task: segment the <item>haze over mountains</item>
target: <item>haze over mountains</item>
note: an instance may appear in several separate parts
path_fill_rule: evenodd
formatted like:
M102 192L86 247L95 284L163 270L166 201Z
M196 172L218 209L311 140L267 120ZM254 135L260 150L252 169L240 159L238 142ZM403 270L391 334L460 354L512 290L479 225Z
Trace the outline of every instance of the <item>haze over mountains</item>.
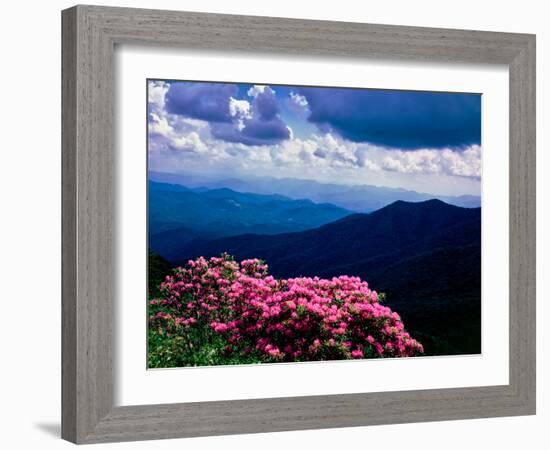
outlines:
M393 188L365 185L353 185L326 183L320 183L316 181L285 178L259 177L233 178L215 177L190 173L174 174L154 172L149 172L150 180L164 183L181 184L191 188L201 187L210 189L227 188L235 191L267 195L279 194L294 199L308 199L317 203L330 203L336 206L356 212L371 212L399 200L417 202L436 198L450 204L468 208L481 207L481 197L473 195L449 196L424 193L398 188Z
M356 213L353 209L275 194L246 193L215 185L190 188L174 184L149 182L149 247L173 265L185 264L190 258L216 256L226 251L237 259L260 258L267 262L273 275L278 277L317 276L325 278L344 274L359 276L370 283L373 289L387 294L387 304L402 316L407 327L425 346L428 354L479 354L481 346L481 208L463 208L434 199L417 202L399 200L370 213ZM304 193L319 184L318 195L323 198L331 191L319 183L305 182ZM359 195L356 200L364 206L368 202Z

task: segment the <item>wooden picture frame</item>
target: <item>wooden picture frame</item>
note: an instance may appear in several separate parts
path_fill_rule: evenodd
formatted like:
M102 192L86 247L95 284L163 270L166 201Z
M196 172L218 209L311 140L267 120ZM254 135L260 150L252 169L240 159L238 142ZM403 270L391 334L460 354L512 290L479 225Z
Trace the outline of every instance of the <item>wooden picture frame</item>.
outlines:
M535 414L535 35L259 17L88 6L76 6L62 12L62 122L62 176L63 237L62 252L62 438L77 443L88 443L280 431ZM509 113L510 175L509 385L496 386L225 401L115 407L113 400L113 328L114 280L113 243L114 179L113 55L116 44L145 44L196 49L252 51L270 54L303 54L334 58L385 58L424 61L505 64L509 67L510 105Z

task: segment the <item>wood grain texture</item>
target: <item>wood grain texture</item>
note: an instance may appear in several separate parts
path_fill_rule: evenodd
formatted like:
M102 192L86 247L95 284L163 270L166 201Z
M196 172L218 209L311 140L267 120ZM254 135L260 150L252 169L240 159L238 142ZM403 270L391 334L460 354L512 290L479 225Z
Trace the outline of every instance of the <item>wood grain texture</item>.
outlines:
M533 35L319 21L86 6L78 6L62 12L63 148L63 203L62 396L62 437L73 442L86 443L291 430L531 414L535 413L535 39ZM372 58L509 65L510 78L510 384L503 386L232 401L114 407L112 358L114 297L113 222L115 201L113 163L115 158L113 112L113 52L116 44L141 44L210 50L355 59Z
M76 196L76 105L77 101L76 88L76 63L77 59L76 44L76 39L67 37L75 37L76 10L72 9L62 15L62 33L64 37L62 45L62 194L62 350L62 435L67 439L75 441L76 417L76 364L77 356L76 311L77 307L76 272L77 263L76 258L76 213L77 207Z
M535 313L536 299L536 168L536 143L535 42L533 38L520 52L509 65L510 77L510 158L509 162L510 172L509 194L510 198L510 219L509 223L510 241L510 278L509 282L510 300L510 384L516 388L518 397L535 410L536 376L536 317Z

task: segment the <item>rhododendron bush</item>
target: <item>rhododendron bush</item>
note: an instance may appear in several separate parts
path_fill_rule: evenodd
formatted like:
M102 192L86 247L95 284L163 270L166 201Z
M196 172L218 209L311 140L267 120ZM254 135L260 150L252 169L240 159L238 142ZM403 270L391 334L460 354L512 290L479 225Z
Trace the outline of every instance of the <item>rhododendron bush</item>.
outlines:
M329 279L305 278L276 279L268 274L268 266L260 260L255 259L238 262L228 255L208 259L202 257L189 261L186 267L179 267L160 284L160 296L149 302L149 343L148 362L150 367L173 367L195 365L236 364L260 362L337 360L379 357L405 357L421 354L424 347L406 332L399 315L381 303L382 297L358 277L342 276Z

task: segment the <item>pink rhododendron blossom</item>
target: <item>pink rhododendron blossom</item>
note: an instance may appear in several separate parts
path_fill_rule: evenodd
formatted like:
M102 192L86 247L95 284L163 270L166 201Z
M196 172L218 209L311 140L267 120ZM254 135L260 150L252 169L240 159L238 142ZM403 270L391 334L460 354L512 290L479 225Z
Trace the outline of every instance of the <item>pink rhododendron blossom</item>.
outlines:
M381 296L358 277L344 275L330 279L305 277L285 279L276 279L268 274L268 265L257 259L244 260L240 264L227 255L208 259L202 257L189 261L185 267L179 267L160 284L160 297L149 302L151 325L169 332L205 328L216 335L223 337L229 345L224 347L225 353L238 352L245 354L258 351L262 361L297 361L383 357L407 357L423 353L423 346L407 333L399 315L379 302Z

